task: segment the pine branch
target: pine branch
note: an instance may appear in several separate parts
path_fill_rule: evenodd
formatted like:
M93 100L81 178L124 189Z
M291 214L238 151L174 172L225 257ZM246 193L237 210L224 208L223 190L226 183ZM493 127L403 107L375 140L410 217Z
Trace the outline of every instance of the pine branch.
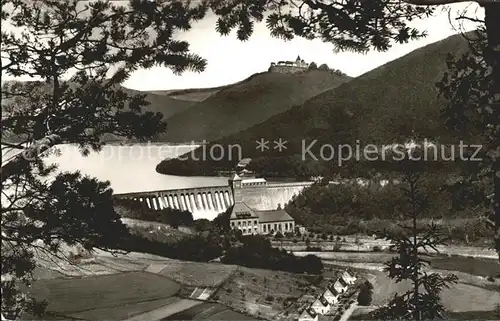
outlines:
M458 3L467 2L472 2L469 0L403 0L403 2L414 5L431 6L442 5ZM482 4L493 3L497 3L500 1L496 0L481 0L479 1L473 1Z
M13 175L17 174L17 170L22 162L31 161L39 158L40 154L61 142L61 136L56 134L52 134L45 137L35 142L30 146L28 147L22 152L18 154L11 160L6 164L1 167L1 172L0 172L2 184L9 178Z

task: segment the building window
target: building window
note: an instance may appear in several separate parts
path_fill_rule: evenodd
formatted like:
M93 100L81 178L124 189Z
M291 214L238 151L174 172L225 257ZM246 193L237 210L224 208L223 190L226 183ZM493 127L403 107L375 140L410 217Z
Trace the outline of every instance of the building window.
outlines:
M238 221L238 226L241 226L241 222Z
M234 227L235 226L234 222L231 222L231 226Z
M246 221L243 221L243 226L246 226Z
M257 225L257 220L254 220L254 225Z
M243 228L242 231L243 234L246 234L246 228Z
M288 229L288 223L285 223L284 228L285 231L289 230Z
M277 224L274 224L274 231L277 231Z
M264 223L263 228L263 232L266 232L266 226Z

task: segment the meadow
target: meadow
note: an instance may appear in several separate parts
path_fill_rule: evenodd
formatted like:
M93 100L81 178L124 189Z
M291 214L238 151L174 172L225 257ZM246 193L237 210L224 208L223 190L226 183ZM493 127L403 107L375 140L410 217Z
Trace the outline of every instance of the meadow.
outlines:
M181 284L198 287L216 287L229 278L237 269L237 265L227 265L216 263L210 263L194 262L175 260L170 260L159 273L159 274L172 279Z
M119 274L74 278L43 279L35 282L31 290L32 295L39 300L47 300L48 304L47 309L49 315L89 319L119 320L133 315L171 303L177 299L173 298L180 290L179 284L165 277L145 272L129 272Z

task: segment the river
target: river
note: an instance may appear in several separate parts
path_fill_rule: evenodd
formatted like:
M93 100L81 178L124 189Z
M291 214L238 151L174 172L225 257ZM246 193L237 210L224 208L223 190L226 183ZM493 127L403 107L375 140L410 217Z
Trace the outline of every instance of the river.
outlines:
M154 144L135 144L131 145L105 145L100 153L92 152L87 156L83 156L79 151L77 146L71 145L58 145L59 155L50 152L46 159L47 164L58 164L58 172L73 171L79 171L83 174L98 178L103 181L110 181L114 193L125 193L172 189L227 185L227 178L221 177L189 177L158 174L155 169L157 164L167 158L174 158L195 149L198 145L178 145ZM8 155L2 151L3 157Z

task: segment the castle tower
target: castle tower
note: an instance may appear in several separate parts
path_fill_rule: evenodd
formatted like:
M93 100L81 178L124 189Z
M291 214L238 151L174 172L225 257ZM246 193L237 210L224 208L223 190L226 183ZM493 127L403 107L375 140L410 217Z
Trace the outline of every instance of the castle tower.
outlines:
M242 178L240 177L235 173L232 177L232 178L228 180L229 186L231 187L233 194L235 204L237 202L242 202L242 190L241 192L242 184Z

